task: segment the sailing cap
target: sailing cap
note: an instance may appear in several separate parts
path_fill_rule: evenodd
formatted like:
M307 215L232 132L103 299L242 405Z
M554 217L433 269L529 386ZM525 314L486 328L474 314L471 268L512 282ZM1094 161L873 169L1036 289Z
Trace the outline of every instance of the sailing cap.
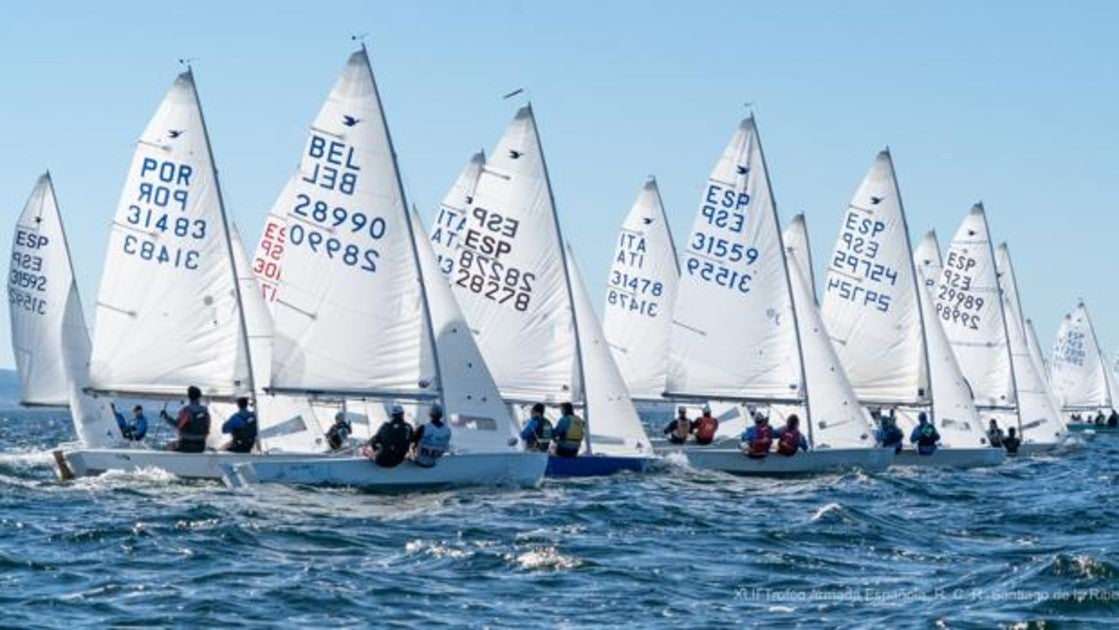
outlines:
M404 408L399 404L393 404L391 408L391 415L404 415Z

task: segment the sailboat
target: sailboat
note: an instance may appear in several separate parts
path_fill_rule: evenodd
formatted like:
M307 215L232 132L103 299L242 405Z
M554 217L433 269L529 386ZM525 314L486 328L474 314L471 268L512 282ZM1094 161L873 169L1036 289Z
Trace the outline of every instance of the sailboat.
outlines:
M88 391L98 395L163 400L181 399L189 385L198 386L213 404L243 396L255 399L256 385L244 302L237 271L237 262L192 71L179 74L138 141L112 226L96 311L97 320L89 364ZM60 476L96 474L104 471L158 467L185 478L221 478L223 464L262 456L221 452L185 453L134 447L125 449L97 448L64 449L55 457ZM220 419L214 407L209 446L221 444ZM263 435L278 418L261 417L258 422ZM319 450L309 439L299 448L308 452Z
M433 468L407 461L393 468L380 468L365 457L352 456L251 462L227 468L226 483L288 483L355 486L372 489L501 483L532 485L540 480L547 462L542 454L520 452L511 442L514 423L424 238L417 218L408 209L392 142L365 47L352 55L312 124L298 172L289 181L275 207L287 209L282 271L273 307L275 330L270 392L337 400L366 399L409 402L422 410L440 402L452 434L451 450Z
M643 186L621 227L608 277L602 328L608 344L635 402L639 404L665 403L663 396L667 377L669 336L671 328L671 311L680 274L676 250L656 180L651 177Z
M890 152L884 149L877 156L848 205L829 265L821 310L835 348L847 371L859 400L867 405L898 410L899 425L908 430L916 423L908 418L925 412L941 434L941 447L933 455L917 457L915 451L903 450L895 459L897 464L936 466L980 466L996 464L1005 459L1004 451L987 447L971 399L940 327L932 313L930 296L923 287L928 278L919 276L910 245L907 222ZM934 240L923 255L939 260ZM921 269L936 268L932 260Z
M1109 427L1094 424L1093 419L1098 412L1108 417L1119 402L1119 388L1096 336L1087 307L1081 300L1072 313L1067 314L1060 325L1050 360L1050 382L1063 413L1078 416L1068 423L1068 429L1075 431L1091 430L1106 431Z
M776 455L758 459L745 457L736 445L686 446L679 449L693 466L746 475L774 475L816 472L858 467L869 470L885 470L893 451L875 448L869 418L856 400L821 321L807 279L808 269L800 269L795 256L786 256L764 157L753 117L741 121L716 164L704 188L684 255L684 267L674 308L667 396L678 400L721 401L771 409L798 408L806 417L805 428L811 450L788 457Z
M537 403L556 405L567 401L581 407L587 428L580 457L570 458L550 457L548 476L591 476L626 470L643 470L653 453L627 391L625 405L615 399L624 382L612 380L613 361L591 310L581 307L581 279L576 278L560 230L547 169L531 105L519 109L487 160L482 154L474 155L441 203L429 236L441 269L459 301L505 401L518 409Z
M995 251L996 266L1000 290L1006 315L1008 340L1014 372L1021 444L1019 448L1019 454L1053 449L1064 439L1066 434L1059 407L1050 390L1042 368L1031 354L1025 319L1023 315L1017 281L1007 243L1001 243Z
M63 223L50 174L46 173L38 179L17 221L14 232L8 279L11 337L20 385L20 405L29 407L67 408L71 413L77 438L82 446L100 448L115 446L121 441L113 416L107 405L85 394L81 389L87 385L90 341L80 300Z

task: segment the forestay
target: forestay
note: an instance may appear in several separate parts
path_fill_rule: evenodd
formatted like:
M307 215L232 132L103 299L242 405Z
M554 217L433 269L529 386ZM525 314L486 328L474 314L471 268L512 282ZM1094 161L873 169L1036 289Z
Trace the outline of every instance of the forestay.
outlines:
M253 389L225 218L219 187L192 75L188 70L175 80L138 142L114 218L97 303L90 376L93 389L142 395L180 395L188 385L197 385L208 396L245 395Z
M824 321L860 400L892 404L915 405L927 404L929 397L924 350L924 335L907 225L890 154L882 150L864 177L847 208L833 254L829 262L822 311Z
M404 199L389 133L365 49L352 55L312 124L300 164L274 206L273 214L283 213L286 228L280 286L273 309L275 322L272 380L273 390L348 395L431 398L437 369L431 351Z
M1064 431L1059 409L1050 394L1045 380L1030 353L1026 324L1022 315L1020 297L1008 246L1003 242L996 250L996 267L1006 315L1008 338L1015 379L1019 429L1024 440L1055 444L1062 436Z
M531 106L519 110L484 165L475 155L465 173L452 189L442 203L431 232L431 242L505 400L561 402L580 398L577 350L568 285L565 276L562 239L557 224L546 168ZM479 171L472 194L468 196L470 172Z
M1108 367L1101 351L1085 304L1080 301L1073 313L1066 315L1059 328L1050 363L1050 381L1056 396L1064 411L1092 411L1111 408L1116 404L1109 386Z
M586 386L584 393L584 411L590 436L591 453L619 456L653 455L650 444L632 400L631 394L614 359L592 305L573 255L568 248L566 261L578 331Z
M873 430L869 416L859 403L821 318L808 285L807 276L796 257L790 257L787 263L797 314L796 319L802 346L807 394L807 408L810 425L809 433L815 447L871 447L875 443Z
M797 260L798 268L804 272L806 281L810 291L813 303L817 302L814 273L808 232L805 218L803 214L796 214L785 227L782 236L787 257Z
M666 384L673 305L680 273L670 229L656 182L652 179L645 183L621 228L608 278L604 310L603 333L633 398L661 400Z
M936 294L936 313L952 346L963 374L970 385L977 408L993 408L1012 409L1016 406L1014 380L1008 344L1006 323L999 289L993 252L984 211L981 204L976 204L962 222L949 246Z
M803 398L801 358L799 353L780 229L754 118L747 118L738 126L706 182L683 258L683 267L674 310L668 383L669 395L721 400L799 401Z

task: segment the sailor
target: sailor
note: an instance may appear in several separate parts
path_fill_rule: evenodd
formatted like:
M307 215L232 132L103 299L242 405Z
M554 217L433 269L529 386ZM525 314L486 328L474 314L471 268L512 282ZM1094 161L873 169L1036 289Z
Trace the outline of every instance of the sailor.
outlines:
M803 434L799 431L799 417L795 414L791 414L786 421L786 425L777 432L777 453L786 456L793 456L800 450L807 452L809 448L807 440Z
M991 447L999 448L1003 447L1003 431L998 426L996 418L991 418L987 434L988 442Z
M687 416L687 408L681 405L678 409L678 416L665 427L663 433L668 436L670 443L680 445L686 442L692 429L692 422Z
M915 427L910 436L910 442L916 444L918 454L925 456L934 454L941 438L934 425L929 421L925 412L918 413L918 425Z
M110 403L110 408L113 413L122 436L126 440L138 442L143 440L146 434L148 424L141 405L137 405L132 408L132 419L126 419L123 414L118 411L113 403Z
M1107 426L1111 428L1119 427L1119 413L1114 409L1112 409L1107 421Z
M174 418L165 409L160 411L160 417L177 429L177 439L166 446L166 450L193 453L199 453L205 450L207 438L210 430L211 418L208 408L200 403L201 393L199 388L193 385L188 387L187 392L188 404L182 407Z
M394 467L403 462L407 455L411 441L413 429L404 419L404 408L398 404L393 404L390 411L391 418L389 422L383 424L369 442L370 452L366 455L372 457L377 465L384 467Z
M570 458L577 455L585 437L586 425L585 420L575 414L572 402L561 403L561 417L556 424L554 433L556 442L555 454L560 457Z
M1094 418L1094 423L1101 426L1105 424L1106 418L1101 409Z
M768 418L760 412L754 412L754 426L747 428L741 437L741 449L749 458L763 458L768 455L773 441L773 432L768 423Z
M531 407L530 417L521 431L520 436L525 443L527 449L543 452L548 452L553 438L553 425L545 415L545 406L541 403L536 403Z
M436 462L449 448L451 437L451 429L445 423L443 419L443 411L440 405L434 403L429 411L429 422L419 427L415 432L412 439L415 451L413 459L415 464L427 468L435 466Z
M700 445L707 445L712 443L715 437L718 427L718 420L712 416L712 412L709 405L703 405L701 417L695 420L692 427L695 435L696 443Z
M352 426L347 417L345 412L340 411L335 416L334 422L325 435L329 447L331 451L336 451L343 448L347 440L352 433Z
M231 435L231 442L225 446L224 450L237 453L249 453L253 451L256 443L258 431L257 418L254 412L248 409L249 401L247 397L239 397L236 402L238 409L222 426L222 433Z
M1018 453L1021 441L1019 437L1016 434L1016 430L1013 426L1008 429L1008 434L1002 441L1002 445L1006 450L1009 455L1014 455Z
M897 426L896 417L892 412L889 416L878 413L879 428L876 432L876 438L880 446L887 448L894 448L896 454L902 450L903 446L904 435L901 429Z

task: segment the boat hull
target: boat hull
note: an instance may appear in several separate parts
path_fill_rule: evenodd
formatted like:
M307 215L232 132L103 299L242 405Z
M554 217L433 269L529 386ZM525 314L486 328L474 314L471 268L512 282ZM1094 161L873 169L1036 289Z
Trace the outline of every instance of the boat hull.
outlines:
M360 488L370 490L406 490L478 485L508 485L531 487L539 484L547 464L547 455L540 453L469 453L444 455L432 468L419 467L409 460L393 468L384 468L363 457L332 457L278 460L255 460L226 466L223 478L230 487L269 483Z
M566 458L553 456L549 456L545 476L558 478L569 477L587 477L608 476L624 471L642 472L648 469L652 462L652 458L590 455Z
M1119 427L1111 427L1107 425L1099 425L1092 423L1069 423L1066 428L1071 432L1088 432L1100 434L1119 434Z
M687 457L689 464L694 468L719 471L742 476L786 476L837 472L854 469L859 469L869 472L884 472L890 465L893 455L892 449L876 448L846 448L820 449L807 452L800 452L793 456L784 456L773 453L764 458L756 459L745 456L738 448L703 446L686 446L675 449Z
M931 455L920 455L914 450L906 449L894 456L893 466L914 466L948 468L970 468L996 466L1002 464L1008 456L1003 448L981 447L975 448L940 448Z
M201 453L185 453L148 449L78 449L70 450L60 449L53 452L54 467L60 479L98 475L110 471L130 472L145 469L160 469L184 479L222 480L224 466L258 460L276 460L295 457L305 458L315 456L310 454L298 455L285 455L250 453L245 454L220 451L208 451Z

